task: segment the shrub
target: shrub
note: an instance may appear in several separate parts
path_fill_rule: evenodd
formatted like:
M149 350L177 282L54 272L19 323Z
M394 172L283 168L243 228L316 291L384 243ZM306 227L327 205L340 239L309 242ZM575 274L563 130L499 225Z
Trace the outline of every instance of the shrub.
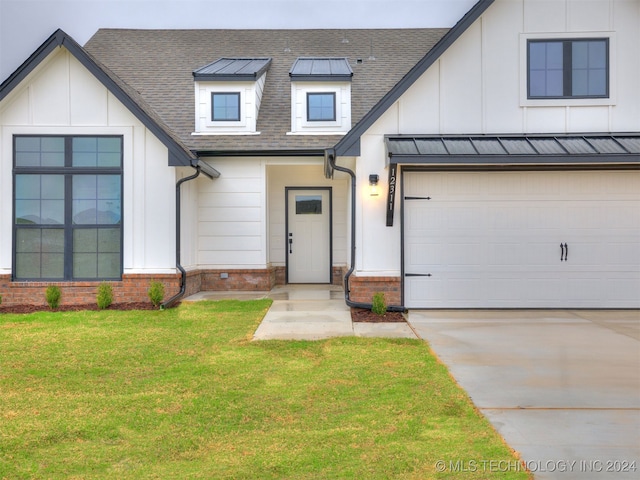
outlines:
M59 287L54 285L50 285L46 290L45 295L46 301L50 308L54 310L57 309L60 303L61 295L61 291Z
M97 289L97 294L96 298L98 309L106 309L112 304L113 300L113 290L112 285L106 282L102 282Z
M161 304L164 298L164 285L160 282L156 281L152 281L148 290L148 296L152 304L157 307Z
M387 311L387 306L384 297L384 293L380 292L376 292L373 297L372 308L371 307L372 312L378 315L384 315Z

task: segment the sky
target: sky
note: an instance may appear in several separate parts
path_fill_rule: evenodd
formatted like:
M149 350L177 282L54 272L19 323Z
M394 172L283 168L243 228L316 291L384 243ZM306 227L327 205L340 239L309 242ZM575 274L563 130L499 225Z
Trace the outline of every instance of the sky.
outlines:
M61 28L83 46L98 28L221 28L244 29L297 28L408 28L452 27L478 0L172 0L0 0L0 82L4 80L30 56L56 29Z

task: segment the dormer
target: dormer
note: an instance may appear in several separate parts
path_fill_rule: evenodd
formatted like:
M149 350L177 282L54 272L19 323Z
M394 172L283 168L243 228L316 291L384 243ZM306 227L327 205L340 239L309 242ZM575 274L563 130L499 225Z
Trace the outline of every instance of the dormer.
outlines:
M214 62L198 69L193 72L195 84L195 134L221 134L225 135L236 134L259 134L256 129L258 115L266 78L266 73L271 63L271 58L220 58Z
M291 80L292 118L290 134L340 134L348 132L351 128L351 83L353 72L346 58L313 58L301 57L296 60L289 73Z

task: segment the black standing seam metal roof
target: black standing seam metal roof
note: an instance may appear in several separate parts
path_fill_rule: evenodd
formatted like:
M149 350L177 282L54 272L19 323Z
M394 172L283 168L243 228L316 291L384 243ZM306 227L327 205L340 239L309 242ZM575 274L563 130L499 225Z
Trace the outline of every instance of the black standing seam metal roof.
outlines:
M57 48L64 47L120 101L168 148L168 165L173 166L185 166L200 167L203 173L212 178L221 175L214 168L199 160L173 133L147 104L141 96L90 54L71 37L59 28L19 67L0 85L0 102L15 88L45 59Z
M350 82L353 76L353 72L346 58L313 58L301 57L296 59L289 73L292 80L303 81L337 81L341 80Z
M436 163L478 164L485 163L591 163L595 162L616 163L640 163L640 134L622 134L511 135L431 136L386 136L385 140L388 156L393 163L431 164Z
M267 70L272 60L271 58L219 58L219 59L194 71L193 75L196 80L221 81L225 81L256 80Z

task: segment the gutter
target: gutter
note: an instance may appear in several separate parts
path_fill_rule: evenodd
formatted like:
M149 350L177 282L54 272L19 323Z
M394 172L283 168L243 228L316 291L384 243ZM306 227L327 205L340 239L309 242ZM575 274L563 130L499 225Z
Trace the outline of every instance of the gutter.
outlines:
M350 300L350 290L349 279L355 268L356 238L356 231L355 227L356 221L356 177L353 171L345 167L336 165L335 149L326 149L325 156L330 167L331 172L335 170L349 174L351 178L351 251L350 255L351 259L351 265L344 277L345 291L345 302L347 306L355 308L361 308L371 310L373 306L371 303L363 303ZM406 308L401 305L387 305L387 311L398 312L405 312Z
M202 171L199 165L195 167L196 173L190 176L178 180L176 184L176 268L181 272L180 288L179 292L168 300L160 305L160 309L163 310L172 306L178 300L184 296L186 289L186 271L181 264L181 192L181 185L186 182L197 178Z

